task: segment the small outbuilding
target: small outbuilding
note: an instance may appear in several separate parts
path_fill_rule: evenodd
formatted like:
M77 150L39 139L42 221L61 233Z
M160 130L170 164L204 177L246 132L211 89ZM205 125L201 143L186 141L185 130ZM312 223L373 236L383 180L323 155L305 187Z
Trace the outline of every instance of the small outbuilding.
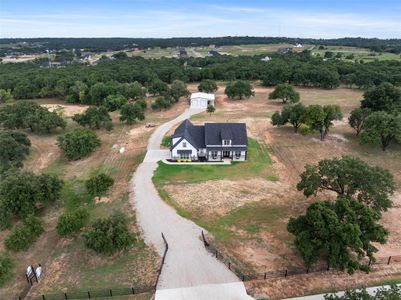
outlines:
M215 95L201 92L199 92L191 94L190 103L190 107L193 108L203 108L205 109L210 105L214 106L215 104Z

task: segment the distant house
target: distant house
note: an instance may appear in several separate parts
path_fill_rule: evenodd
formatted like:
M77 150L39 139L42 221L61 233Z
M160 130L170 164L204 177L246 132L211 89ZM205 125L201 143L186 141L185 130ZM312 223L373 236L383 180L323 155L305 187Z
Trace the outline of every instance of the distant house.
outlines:
M185 48L179 48L179 57L182 58L188 58L188 56L187 52Z
M202 161L220 161L228 157L234 161L245 161L247 157L248 146L246 124L244 123L206 123L203 125L194 125L187 119L181 123L172 136L171 153L171 159L175 161L179 160Z
M298 43L297 42L294 46L294 48L301 48L304 46L302 44Z
M210 105L214 106L215 104L215 95L201 92L199 92L191 94L190 101L190 107L193 108L204 108L206 111L206 108Z
M266 62L271 60L272 59L268 56L266 56L262 58L261 61L262 61Z
M211 56L216 57L221 56L221 52L220 54L219 52L215 50L212 50L208 52L208 56Z
M293 52L293 49L289 47L285 47L287 48L279 48L277 51L277 53L282 54L289 53Z

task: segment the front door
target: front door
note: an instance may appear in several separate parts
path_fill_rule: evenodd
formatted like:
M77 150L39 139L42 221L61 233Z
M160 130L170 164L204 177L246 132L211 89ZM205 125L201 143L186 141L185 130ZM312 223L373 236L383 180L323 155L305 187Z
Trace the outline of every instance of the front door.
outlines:
M230 151L223 151L223 157L227 158L230 157Z

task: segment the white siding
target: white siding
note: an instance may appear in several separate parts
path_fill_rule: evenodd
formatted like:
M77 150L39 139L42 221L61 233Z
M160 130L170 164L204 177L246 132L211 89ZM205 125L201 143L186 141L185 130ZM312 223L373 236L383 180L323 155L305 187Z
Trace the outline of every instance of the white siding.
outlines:
M180 157L179 153L178 155L178 150L191 150L192 152L191 157L195 157L192 159L196 159L196 161L198 157L197 154L197 149L190 144L186 139L182 139L176 147L171 151L172 159L176 159ZM186 147L183 147L183 143L186 143Z
M245 161L247 157L246 156L246 151L241 151L241 153L240 157L237 158L236 154L235 156L235 151L233 151L232 160L235 161Z

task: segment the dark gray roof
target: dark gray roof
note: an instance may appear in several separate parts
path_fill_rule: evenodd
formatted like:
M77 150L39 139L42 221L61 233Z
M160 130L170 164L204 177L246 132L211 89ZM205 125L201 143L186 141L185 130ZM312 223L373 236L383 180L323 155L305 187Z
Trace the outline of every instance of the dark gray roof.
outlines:
M194 125L187 119L178 126L173 135L172 138L181 138L179 141L184 138L197 149L202 148L206 148L207 145L217 145L221 147L223 139L228 139L232 141L232 146L245 145L247 146L247 138L246 123L207 123L203 126L198 126ZM176 145L172 145L173 149ZM242 150L244 148L238 147Z
M186 120L181 123L176 129L172 138L180 137L184 138L192 145L197 149L201 148L205 148L205 127L203 126L196 126L191 123L187 118ZM173 149L174 147L176 145L173 145Z
M232 139L232 145L247 145L247 138L246 123L205 123L205 141L206 145L222 145L222 139Z

